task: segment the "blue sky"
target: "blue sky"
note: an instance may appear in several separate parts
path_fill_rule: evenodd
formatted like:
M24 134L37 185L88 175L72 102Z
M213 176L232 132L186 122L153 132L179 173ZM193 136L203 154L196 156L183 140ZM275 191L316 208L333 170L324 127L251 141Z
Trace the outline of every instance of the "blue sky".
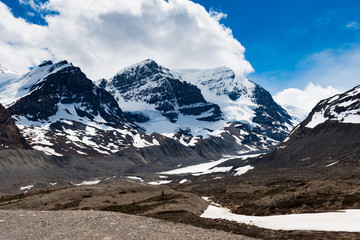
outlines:
M210 0L194 0L209 10L220 11L226 13L228 17L221 22L231 28L235 37L245 46L246 50L245 56L255 69L255 73L249 76L275 93L282 88L292 86L303 87L308 83L305 79L301 82L291 82L300 80L296 78L298 71L304 68L303 63L312 55L329 49L340 50L350 49L360 43L360 1L354 0L272 0L254 0L250 1L236 0L224 0L220 1Z
M21 1L17 0L0 0L4 3L11 8L12 12L15 17L20 17L26 19L28 22L41 25L47 25L46 21L43 17L49 14L55 14L55 12L46 12L36 11L36 9L33 9L31 5L25 4L21 4ZM47 0L34 0L34 4L43 3L47 2Z
M354 87L360 83L360 0L224 0L193 0L205 9L187 0L139 0L135 1L117 0L97 1L93 2L80 0L2 0L11 10L0 4L0 56L7 56L0 63L19 72L23 71L22 66L31 67L46 59L60 60L66 59L81 67L88 76L95 80L101 77L110 77L122 68L147 58L152 58L167 67L182 68L205 68L226 65L235 69L239 75L246 75L269 91L281 105L289 104L307 110L319 100Z

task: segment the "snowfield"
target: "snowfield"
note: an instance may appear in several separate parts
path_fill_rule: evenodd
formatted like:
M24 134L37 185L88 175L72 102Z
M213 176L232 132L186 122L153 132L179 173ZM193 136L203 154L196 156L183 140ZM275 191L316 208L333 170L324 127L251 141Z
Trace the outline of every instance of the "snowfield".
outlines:
M224 167L215 167L218 165L231 159L238 158L242 160L246 160L248 158L256 157L262 154L249 154L237 156L231 156L227 157L214 161L190 166L176 169L169 171L159 173L162 174L170 175L185 174L191 174L195 176L198 176L206 174L221 172L228 172L233 168L232 166ZM253 167L248 165L248 166L243 167L235 169L236 173L235 175L240 175L245 173L249 170L253 169Z
M337 212L302 214L277 215L273 216L254 216L240 215L231 213L229 209L218 206L209 205L208 209L199 217L214 219L225 219L231 221L253 225L264 228L276 230L300 230L323 231L337 231L356 232L360 232L360 210L345 210Z

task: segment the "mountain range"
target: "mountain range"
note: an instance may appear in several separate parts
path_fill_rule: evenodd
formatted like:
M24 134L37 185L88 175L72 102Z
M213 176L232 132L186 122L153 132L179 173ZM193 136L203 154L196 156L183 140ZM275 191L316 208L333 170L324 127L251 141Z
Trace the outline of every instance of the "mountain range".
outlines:
M0 93L0 103L7 108L29 144L33 148L55 156L74 155L93 156L104 156L115 155L127 148L141 148L164 145L167 140L172 139L186 147L200 148L210 142L217 145L216 152L220 147L222 153L244 152L273 149L277 143L285 138L293 126L293 119L274 101L269 93L258 85L245 78L239 79L231 69L224 67L207 70L170 70L161 66L152 60L146 60L122 70L109 80L103 79L95 82L87 78L80 68L74 66L66 61L56 63L46 61L25 74L20 76L8 70L4 70L1 76ZM233 141L225 141L231 137Z
M1 173L10 190L14 186L18 186L28 181L47 181L85 178L159 171L221 158L225 155L237 155L247 153L271 152L258 158L240 162L235 160L222 163L223 166L231 165L235 168L250 164L256 167L282 168L287 167L327 167L357 164L359 153L359 111L360 87L321 101L303 122L298 123L279 105L275 102L267 91L247 78L238 77L231 69L225 67L203 70L190 69L184 70L166 68L151 60L146 60L121 70L110 79L90 80L80 69L65 61L54 63L48 60L23 75L19 75L3 67L0 68L0 103L6 108L1 108L2 116L0 128L2 150L0 154Z
M230 69L226 67L204 70L178 70L168 69L151 60L146 60L121 70L110 79L91 80L77 67L66 61L57 62L45 61L25 74L20 75L4 67L0 67L0 102L4 107L4 129L10 131L1 135L11 139L0 156L4 178L17 179L10 184L18 184L26 179L59 179L73 177L98 176L169 169L182 164L192 164L220 158L226 155L232 155L250 152L269 151L285 138L294 125L294 121L272 98L266 90L246 78L240 78ZM9 153L17 161L21 161L21 166L16 166L9 160ZM57 171L59 167L66 172Z

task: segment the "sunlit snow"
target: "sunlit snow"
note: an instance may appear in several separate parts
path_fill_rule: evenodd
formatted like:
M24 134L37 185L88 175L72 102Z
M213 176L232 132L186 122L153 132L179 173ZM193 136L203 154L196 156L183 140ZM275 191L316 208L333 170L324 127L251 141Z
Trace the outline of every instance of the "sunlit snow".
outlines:
M215 167L218 165L231 159L238 158L242 160L244 160L251 157L255 157L260 155L262 154L248 154L244 155L236 156L231 156L227 157L214 161L190 166L176 169L170 171L162 172L160 173L163 174L173 175L182 174L192 174L195 176L212 173L221 172L226 172L230 171L233 167L232 166L224 167ZM246 169L249 170L253 167L247 166L242 170L239 167L239 171L243 171Z
M228 209L213 205L209 205L206 211L200 216L204 218L219 219L217 218L253 225L264 228L276 230L302 230L325 231L337 231L360 232L360 210L345 210L336 212L305 214L273 215L275 216L251 216L234 214Z
M82 183L76 184L75 183L76 186L89 185L95 185L101 182L101 180L91 180L87 181L83 181Z

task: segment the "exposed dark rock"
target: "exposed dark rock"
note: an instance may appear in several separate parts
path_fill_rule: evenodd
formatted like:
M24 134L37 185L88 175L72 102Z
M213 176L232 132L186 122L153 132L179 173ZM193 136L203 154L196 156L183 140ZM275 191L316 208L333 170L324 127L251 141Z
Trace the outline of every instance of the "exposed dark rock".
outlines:
M11 117L8 111L0 104L0 150L7 149L28 149L30 148L23 137L21 135L18 128L15 124L14 120Z
M59 111L59 104L73 104L76 112L79 117L85 117L92 120L99 115L109 124L118 125L123 124L128 121L112 95L102 89L95 86L91 80L87 79L84 73L77 67L67 67L47 76L45 80L39 82L31 88L31 94L24 96L8 109L12 115L25 116L30 120L37 121L49 120L49 117L53 116ZM60 62L51 67L60 67L68 62Z
M193 115L197 116L210 110L213 109L212 114L206 117L198 118L198 120L205 121L216 121L220 119L222 115L220 108L215 104L207 102L202 95L200 89L195 86L183 81L171 74L169 70L159 65L154 60L147 60L143 62L125 69L119 73L109 81L103 79L100 83L99 86L107 90L115 96L117 91L125 101L142 101L146 103L155 105L155 109L159 111L172 122L176 122L180 113L186 115Z

